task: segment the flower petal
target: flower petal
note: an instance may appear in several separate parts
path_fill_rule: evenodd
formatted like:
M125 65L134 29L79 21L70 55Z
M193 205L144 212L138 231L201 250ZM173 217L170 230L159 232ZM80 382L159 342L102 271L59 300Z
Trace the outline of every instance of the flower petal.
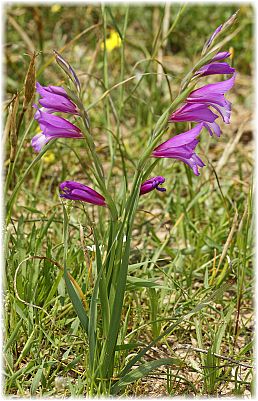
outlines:
M186 121L201 122L205 121L212 122L219 117L211 111L206 104L193 104L187 103L177 110L170 116L168 121L170 122L177 121Z
M212 137L214 132L217 137L220 137L221 133L221 130L219 126L216 122L211 123L209 122L205 122L204 125L207 129L208 130L210 135L211 135Z
M171 138L167 141L157 147L155 150L161 150L170 147L170 148L177 147L185 145L192 143L195 139L200 133L203 127L203 126L202 122L201 124L197 124L194 128L183 133L177 135ZM196 145L199 142L197 141Z
M215 63L212 63L205 65L199 69L196 73L196 75L199 74L197 75L205 76L217 74L233 74L235 71L235 69L230 66L226 63L219 63L213 62Z
M33 137L31 141L31 144L33 148L37 153L41 151L41 150L44 146L49 140L42 132Z
M223 81L206 85L200 88L195 90L190 93L187 99L187 102L198 99L200 102L204 99L208 99L209 98L212 102L215 98L216 100L217 95L222 95L224 94L233 87L234 83L235 83L236 73L234 73L232 77L230 79Z
M223 60L229 57L232 54L229 52L220 52L218 53L213 57L211 61L218 61Z

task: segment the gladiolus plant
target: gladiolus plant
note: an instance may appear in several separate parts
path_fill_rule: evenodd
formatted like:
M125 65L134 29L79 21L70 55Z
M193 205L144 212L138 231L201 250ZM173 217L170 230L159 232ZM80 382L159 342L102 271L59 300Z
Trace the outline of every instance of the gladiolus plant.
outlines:
M219 26L206 42L200 59L182 82L180 93L159 118L142 153L136 161L133 180L125 187L121 198L116 197L108 179L100 155L97 150L90 120L90 111L85 104L81 82L76 73L67 60L55 51L56 62L66 75L67 85L55 86L51 81L47 87L37 82L36 89L39 98L34 117L40 128L40 132L31 139L32 150L37 153L35 162L39 160L55 141L67 141L71 147L80 140L85 148L90 174L78 180L69 172L59 182L59 199L62 204L64 219L63 239L64 247L64 277L68 293L87 339L89 380L88 387L88 394L116 395L122 392L127 384L150 373L152 369L165 365L178 365L178 361L173 358L157 360L155 365L146 363L136 367L150 348L173 330L173 323L146 347L140 350L121 367L119 361L118 347L121 330L124 300L126 291L132 234L139 199L143 200L149 196L166 197L174 189L164 186L167 177L152 174L154 167L160 171L155 174L161 174L160 159L172 159L177 164L184 164L196 180L205 167L205 157L198 147L199 142L214 134L213 140L217 140L223 132L223 123L230 124L231 104L226 97L235 83L236 75L235 69L224 61L231 54L221 49L218 41L234 21L233 16L229 21ZM67 258L69 246L69 220L73 205L81 206L87 223L91 228L94 238L95 259L92 266L92 287L86 300L82 299L81 293L71 280ZM92 221L88 207L101 214L101 221ZM178 122L187 124L180 134L174 134ZM207 75L214 83L204 84ZM11 203L15 200L15 190ZM217 77L226 74L230 77Z

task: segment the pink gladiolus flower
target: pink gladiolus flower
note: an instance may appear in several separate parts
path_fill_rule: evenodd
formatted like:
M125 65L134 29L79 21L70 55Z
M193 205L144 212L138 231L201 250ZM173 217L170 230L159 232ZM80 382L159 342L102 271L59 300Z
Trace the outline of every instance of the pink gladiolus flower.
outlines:
M219 125L214 121L219 117L209 109L209 105L203 104L196 104L198 103L190 104L186 103L173 113L169 118L168 122L199 122L199 123L203 122L205 127L206 127L211 135L213 135L213 131L219 138L221 131Z
M219 117L209 109L210 106L217 110L225 123L229 124L231 112L231 103L224 97L225 93L233 87L235 80L236 73L229 79L224 81L206 85L191 92L186 99L186 103L173 113L169 118L169 122L182 121L203 122L205 127L206 127L212 136L214 132L219 138L221 131L219 125L214 121Z
M234 86L236 73L229 79L221 82L209 84L193 91L189 95L186 100L187 104L195 103L202 104L206 104L216 109L220 114L222 118L225 123L229 124L230 120L231 104L226 98L225 100L224 94Z
M79 128L65 119L61 117L57 116L44 112L35 105L34 106L37 110L34 117L38 122L42 131L38 134L32 138L32 145L35 151L39 152L42 148L49 140L57 138L82 138L83 136Z
M195 148L199 142L196 138L200 133L203 127L203 124L198 124L192 129L188 131L175 136L171 138L167 141L160 145L152 151L152 156L158 158L171 158L183 161L185 163L190 166L193 171L195 175L199 175L198 167L203 167L205 165L195 152Z
M61 112L75 114L79 114L77 107L70 99L66 92L62 87L54 86L50 86L42 87L37 81L36 85L37 91L41 97L39 100L40 105L44 107L48 113L57 112Z

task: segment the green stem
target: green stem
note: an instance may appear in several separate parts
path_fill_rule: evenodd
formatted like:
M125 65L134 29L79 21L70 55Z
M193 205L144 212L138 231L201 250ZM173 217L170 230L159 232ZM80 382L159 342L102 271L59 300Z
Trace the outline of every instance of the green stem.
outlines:
M85 110L81 110L81 116L83 120L86 129L83 133L87 142L94 164L96 175L95 175L101 190L105 198L110 210L112 217L113 220L117 220L118 216L117 210L114 201L106 187L104 177L103 169L98 157L96 150L96 148L89 129L87 119L85 116Z
M107 98L104 102L105 104L106 127L107 129L108 135L108 139L110 158L110 164L109 173L107 179L107 187L110 180L114 163L115 161L115 153L113 139L110 126L110 120L109 116L110 112L109 101ZM105 5L102 6L103 26L104 45L103 58L103 78L105 90L109 90L108 69L108 57L106 45L107 35L107 13Z
M133 223L138 203L139 191L140 184L143 172L141 169L137 169L134 179L132 190L125 208L125 213L123 223L119 234L122 236L124 232L123 227L125 227L126 237L126 243L121 262L118 267L118 274L116 286L116 291L114 301L112 307L112 311L110 321L110 329L102 351L100 360L101 366L101 372L103 377L108 378L112 377L114 368L113 364L114 360L115 347L120 326L126 283L128 269L128 265L130 253L130 246ZM118 239L118 247L122 238Z

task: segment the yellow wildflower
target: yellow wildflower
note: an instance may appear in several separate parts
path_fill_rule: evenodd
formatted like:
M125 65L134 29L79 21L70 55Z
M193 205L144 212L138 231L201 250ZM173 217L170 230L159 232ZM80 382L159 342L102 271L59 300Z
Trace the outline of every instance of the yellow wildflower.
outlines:
M122 46L121 45L121 39L119 35L116 31L112 30L110 33L109 39L108 37L106 40L106 48L108 52L111 52L114 48ZM103 51L104 47L104 41L101 45L101 48Z
M51 163L55 162L55 154L52 152L48 151L42 156L42 160L47 164L53 164Z
M54 13L59 12L61 8L61 5L59 4L55 4L51 6L51 12Z

